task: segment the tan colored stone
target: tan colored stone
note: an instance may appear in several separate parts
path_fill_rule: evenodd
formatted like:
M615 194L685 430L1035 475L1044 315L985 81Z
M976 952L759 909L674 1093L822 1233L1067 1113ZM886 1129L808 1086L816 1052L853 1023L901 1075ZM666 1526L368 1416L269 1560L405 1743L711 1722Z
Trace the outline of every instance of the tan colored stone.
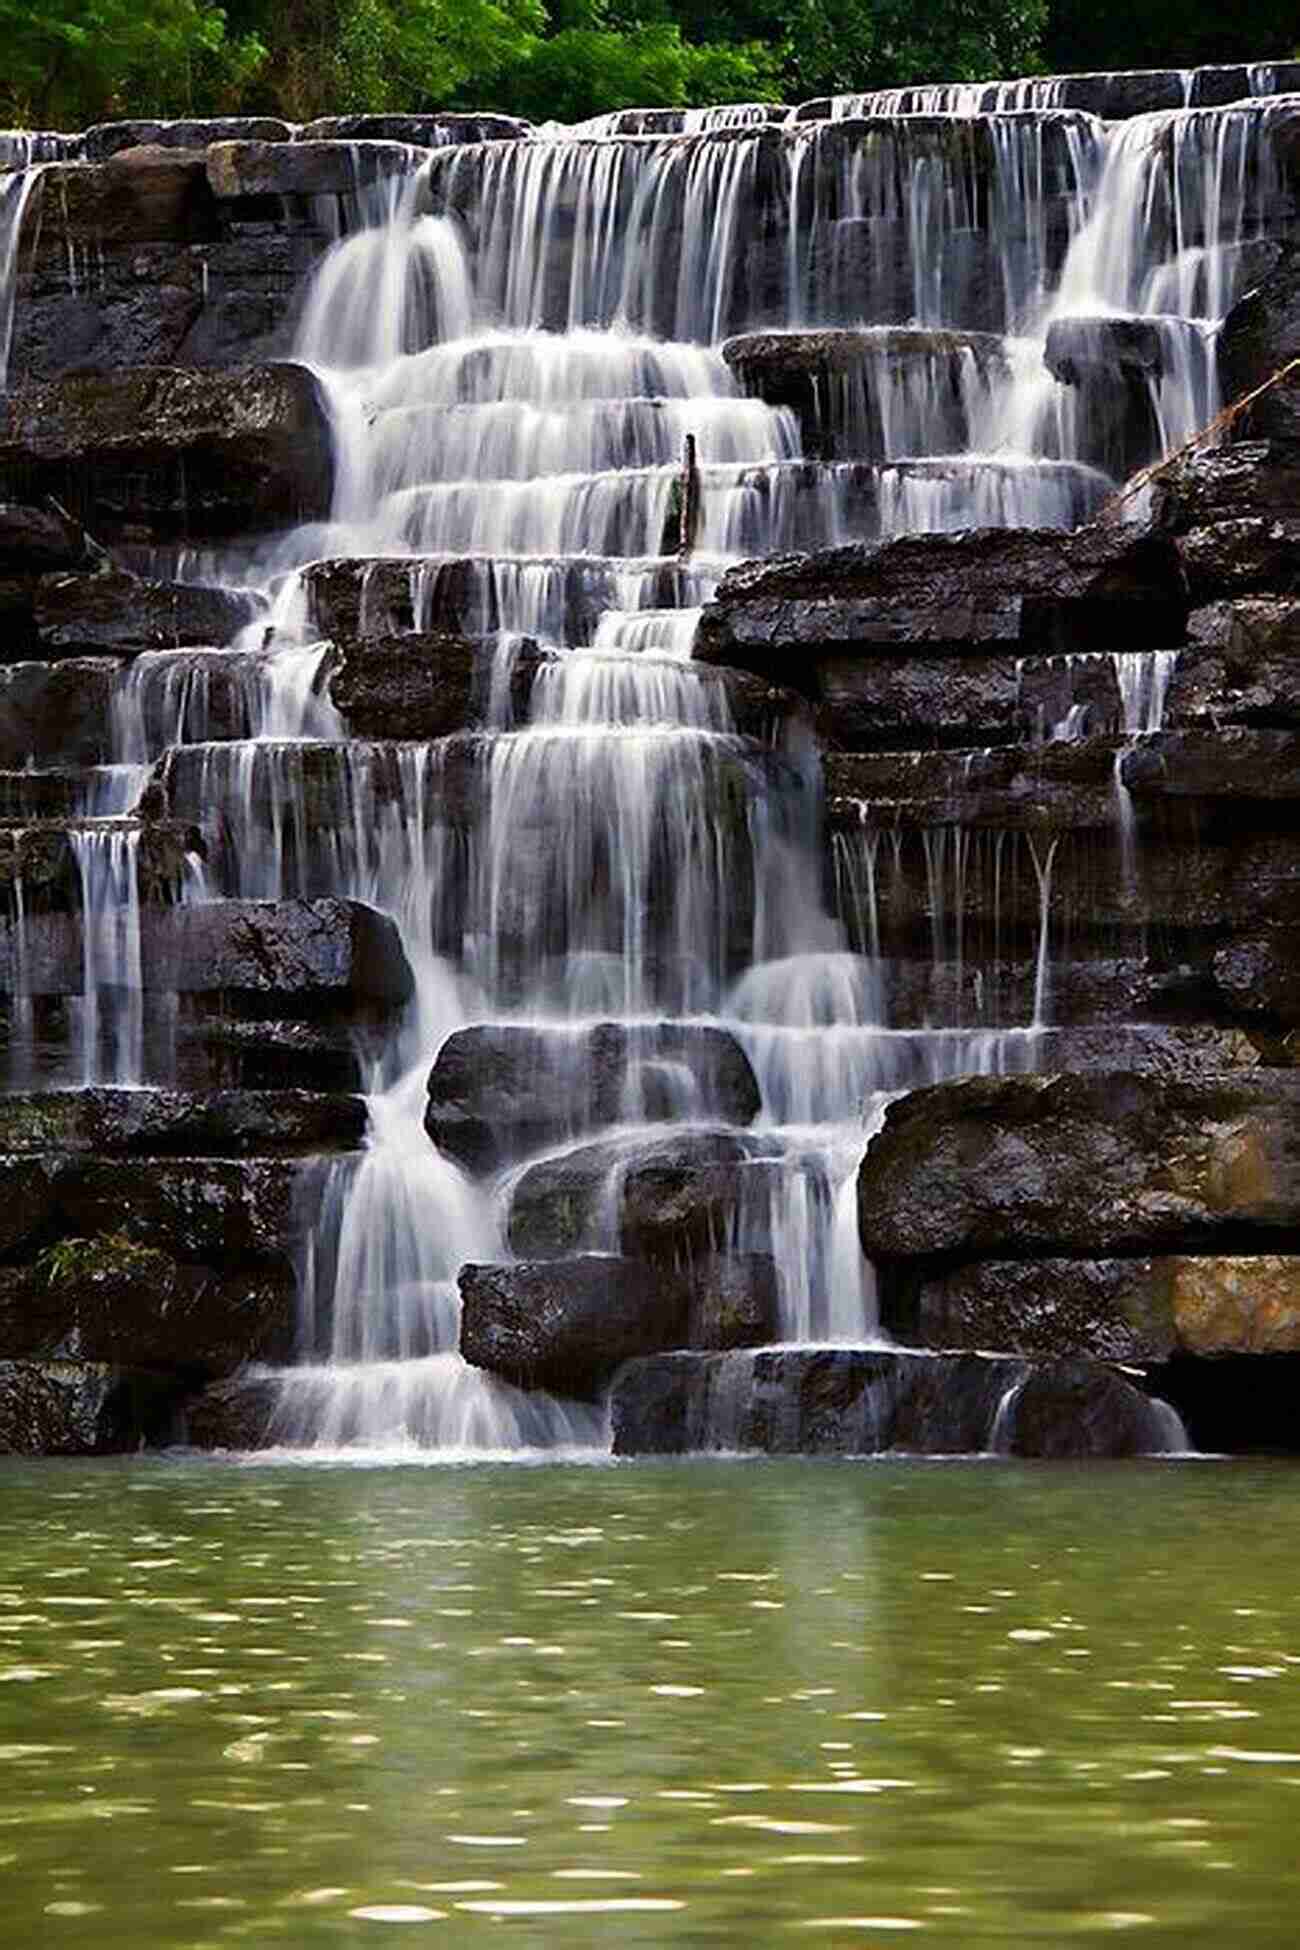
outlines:
M1261 1255L1224 1257L1177 1257L1165 1261L1178 1340L1187 1351L1199 1354L1300 1352L1300 1256Z

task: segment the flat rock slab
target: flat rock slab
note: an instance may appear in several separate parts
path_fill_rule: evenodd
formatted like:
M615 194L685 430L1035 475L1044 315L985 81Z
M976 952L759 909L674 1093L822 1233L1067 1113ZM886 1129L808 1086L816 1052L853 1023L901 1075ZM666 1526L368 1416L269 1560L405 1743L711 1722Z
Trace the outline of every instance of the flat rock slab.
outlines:
M394 922L364 904L328 898L315 901L217 901L189 907L144 907L141 911L142 978L146 994L176 994L208 1000L222 1016L250 1008L264 1016L268 999L282 1016L388 1015L410 997L413 979ZM85 980L81 920L78 912L30 913L20 939L15 923L0 924L0 982L35 996L80 995ZM31 841L11 855L4 844L9 835L0 827L0 884L15 861L26 871L45 858ZM40 839L44 829L28 828Z
M265 610L264 600L252 591L144 579L118 570L86 575L55 575L42 578L35 588L33 606L36 652L21 647L18 656L44 659L93 657L105 653L133 654L139 651L226 643Z
M443 1044L430 1075L425 1127L438 1146L471 1170L483 1171L602 1125L706 1118L737 1125L750 1124L760 1108L760 1094L750 1063L736 1039L725 1030L697 1024L605 1022L571 1027L540 1028L511 1024L479 1024L453 1033Z
M175 367L148 367L69 376L13 390L0 401L0 478L68 504L99 536L147 524L155 534L201 537L325 518L331 505L333 458L329 414L319 382L305 366L277 361L228 371Z
M871 1259L894 1262L1050 1256L1110 1257L1158 1252L1236 1250L1248 1241L1261 1251L1300 1223L1300 1073L1256 1070L1216 1079L1171 1081L1120 1073L973 1079L917 1091L890 1106L883 1129L869 1144L859 1175L859 1216L863 1250Z
M348 196L380 180L410 172L416 164L408 146L400 142L366 140L360 141L295 141L291 142L233 141L215 143L207 147L205 168L211 193L220 201L283 196Z
M357 1147L365 1137L368 1120L364 1098L290 1090L222 1091L201 1095L168 1089L118 1089L103 1086L77 1090L16 1092L0 1095L0 1154L57 1151L152 1156L212 1154L223 1158L269 1152L314 1153L324 1149Z
M695 643L696 658L751 669L808 690L808 658L905 651L914 646L933 652L1057 653L1177 644L1183 639L1187 605L1177 551L1167 536L1096 525L1071 532L982 529L954 535L916 535L875 546L859 544L747 564L729 572L701 620Z
M1013 1358L969 1353L934 1354L829 1347L812 1349L771 1349L723 1354L671 1353L629 1363L615 1379L611 1397L614 1454L679 1454L713 1450L766 1452L770 1454L987 1453L995 1442L1003 1453L1025 1456L1132 1456L1168 1447L1169 1423L1137 1388L1110 1369L1088 1362L1058 1362L1038 1368Z

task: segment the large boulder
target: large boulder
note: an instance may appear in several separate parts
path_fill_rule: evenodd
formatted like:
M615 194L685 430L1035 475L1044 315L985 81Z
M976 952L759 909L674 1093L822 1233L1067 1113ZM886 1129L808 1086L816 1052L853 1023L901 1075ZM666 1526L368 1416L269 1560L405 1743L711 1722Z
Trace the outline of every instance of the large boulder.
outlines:
M1000 1447L1013 1456L1038 1459L1125 1458L1186 1447L1176 1418L1115 1371L1083 1360L1062 1360L1032 1370L1001 1410Z
M144 1440L167 1435L171 1393L156 1376L85 1362L47 1362L0 1359L0 1454L39 1456L75 1456L135 1451Z
M763 1146L735 1131L683 1130L680 1134L632 1133L587 1144L529 1166L512 1184L508 1222L510 1249L525 1258L558 1257L592 1250L629 1252L638 1257L657 1256L656 1247L710 1250L725 1233L720 1228L736 1211L744 1173Z
M688 1315L683 1287L665 1280L640 1261L615 1256L583 1255L571 1258L499 1265L466 1265L459 1274L462 1309L461 1350L468 1362L491 1370L517 1384L581 1399L596 1396L622 1361L682 1343Z
M308 368L286 361L225 371L160 367L74 375L12 391L0 403L0 481L30 493L53 495L72 508L101 536L124 532L201 537L321 519L330 509L333 469L330 418L320 383Z
M738 1125L750 1124L761 1106L758 1087L746 1055L728 1031L698 1024L605 1022L590 1026L539 1028L510 1024L483 1024L456 1031L444 1042L430 1075L426 1128L439 1147L470 1169L480 1172L603 1124L707 1118Z
M1279 594L1300 593L1300 518L1283 512L1204 521L1179 536L1178 548L1193 606L1261 592Z
M193 1447L206 1450L249 1451L265 1448L275 1440L283 1393L282 1380L270 1375L248 1373L219 1378L185 1400L181 1413L182 1437Z
M696 658L750 669L816 695L818 661L830 657L899 655L914 647L950 653L1044 654L1178 644L1183 638L1187 607L1176 548L1165 536L1100 525L1075 531L973 530L955 535L913 535L879 546L860 544L744 565L729 572L702 618L694 645Z
M883 1129L868 1145L858 1181L861 1240L867 1257L883 1262L1050 1256L1108 1257L1253 1245L1262 1250L1300 1223L1300 1073L1256 1070L1216 1079L1169 1081L1125 1073L975 1078L918 1091L890 1105Z

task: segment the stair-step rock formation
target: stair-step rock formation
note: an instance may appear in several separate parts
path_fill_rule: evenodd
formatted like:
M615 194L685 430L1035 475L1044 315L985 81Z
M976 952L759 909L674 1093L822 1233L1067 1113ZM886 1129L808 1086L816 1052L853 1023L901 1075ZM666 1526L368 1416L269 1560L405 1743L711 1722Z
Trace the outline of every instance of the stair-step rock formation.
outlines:
M1300 773L1300 466L1293 384L1271 385L1211 443L1161 457L1295 357L1300 75L1278 65L896 91L758 112L624 110L568 134L451 115L104 125L79 137L0 148L0 637L0 1448L77 1454L181 1440L203 1446L403 1441L503 1448L613 1439L615 1450L1134 1456L1184 1445L1296 1446L1282 1376L1300 1355L1297 916Z

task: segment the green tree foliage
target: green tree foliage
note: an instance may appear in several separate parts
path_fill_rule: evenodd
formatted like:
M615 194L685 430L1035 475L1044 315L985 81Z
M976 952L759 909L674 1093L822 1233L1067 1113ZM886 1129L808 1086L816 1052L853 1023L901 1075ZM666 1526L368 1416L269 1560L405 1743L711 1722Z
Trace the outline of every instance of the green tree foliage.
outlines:
M14 123L75 128L108 116L273 111L300 120L328 112L483 108L569 121L628 104L697 105L726 100L787 99L928 81L982 79L1050 69L1181 65L1290 55L1300 35L1290 0L1243 0L1229 12L1214 0L1044 0L658 0L224 0L0 0L7 56L0 82L0 110Z
M245 34L228 35L224 11L206 0L0 0L0 30L6 53L0 88L8 118L22 125L76 127L114 115L173 115L202 109L218 101L237 100L265 61L266 47L253 26Z

